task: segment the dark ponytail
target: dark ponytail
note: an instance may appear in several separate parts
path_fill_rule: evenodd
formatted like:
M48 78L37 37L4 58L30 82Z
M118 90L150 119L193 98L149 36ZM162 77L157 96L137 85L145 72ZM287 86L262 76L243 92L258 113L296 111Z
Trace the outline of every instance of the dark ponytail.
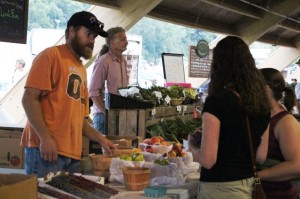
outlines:
M284 78L281 72L276 69L272 68L264 68L260 70L265 80L265 83L272 89L273 93L273 98L277 101L281 101L288 111L291 112L296 104L296 97L294 91L295 90L291 87L286 85Z
M287 110L287 111L291 112L293 109L293 108L296 104L296 98L294 90L292 87L285 87L283 91L284 91L283 103Z
M109 48L107 44L104 44L102 47L101 51L100 49L99 57L105 54L109 51Z

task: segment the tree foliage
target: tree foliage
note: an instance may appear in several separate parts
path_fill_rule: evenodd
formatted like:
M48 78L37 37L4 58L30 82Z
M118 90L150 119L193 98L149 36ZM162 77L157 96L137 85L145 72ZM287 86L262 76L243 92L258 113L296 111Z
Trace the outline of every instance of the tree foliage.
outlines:
M68 20L74 12L85 10L87 10L90 6L89 4L85 4L72 0L30 0L29 3L29 11L28 30L32 30L34 28L48 28L53 29L60 28L64 29L66 26Z
M196 45L200 39L204 39L210 42L217 37L215 34L207 32L197 29L189 28L173 24L144 17L134 26L127 32L130 34L137 34L142 35L143 41L142 58L155 63L161 60L161 53L172 53L185 54L184 59L188 60L189 49L190 45ZM29 11L28 30L35 28L65 29L68 20L73 13L84 10L87 10L91 5L82 3L72 0L30 0L29 5Z
M188 57L189 49L191 45L196 45L199 40L203 39L209 42L215 39L218 35L212 33L197 29L190 28L160 21L144 17L144 18L140 21L127 32L129 33L142 35L143 41L142 58L149 61L156 62L161 59L161 53L171 53L184 54L187 62Z

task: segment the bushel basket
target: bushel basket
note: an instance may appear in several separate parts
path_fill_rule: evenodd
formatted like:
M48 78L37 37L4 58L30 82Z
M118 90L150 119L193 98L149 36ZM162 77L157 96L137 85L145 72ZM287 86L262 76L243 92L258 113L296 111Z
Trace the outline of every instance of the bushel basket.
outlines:
M139 167L127 167L123 169L123 171L124 181L126 189L132 191L138 191L142 190L146 187L148 186L149 182L150 169L149 168Z

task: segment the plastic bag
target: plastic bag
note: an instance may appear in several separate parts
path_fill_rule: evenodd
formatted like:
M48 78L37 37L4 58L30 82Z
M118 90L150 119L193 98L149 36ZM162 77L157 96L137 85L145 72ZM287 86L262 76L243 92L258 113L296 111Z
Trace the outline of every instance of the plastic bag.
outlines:
M184 176L188 175L190 173L197 173L200 167L200 164L198 162L194 162L192 161L192 157L191 153L187 152L187 156L186 157L168 158L169 162L176 164L178 168L178 171Z
M157 153L143 152L142 153L144 157L144 160L147 162L153 162L154 160L159 158L162 157L162 154Z
M144 167L150 168L150 178L149 176L151 186L168 186L179 185L184 184L186 179L179 169L178 168L176 164L172 163L171 163L168 165L159 165L152 162L145 162Z

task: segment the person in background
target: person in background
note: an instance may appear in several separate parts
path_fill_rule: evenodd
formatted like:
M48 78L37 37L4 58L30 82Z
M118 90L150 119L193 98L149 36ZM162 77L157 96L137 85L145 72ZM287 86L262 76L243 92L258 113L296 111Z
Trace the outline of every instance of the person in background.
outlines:
M298 83L295 87L296 102L296 106L298 114L299 116L300 114L300 83Z
M257 172L261 179L264 190L268 199L278 198L291 199L298 199L298 192L296 184L293 183L292 179L294 179L300 175L300 125L293 115L290 114L295 104L295 95L293 89L290 87L286 87L285 81L281 72L273 68L260 69L264 77L266 84L265 89L271 104L271 116L269 136L269 143L267 160L262 167L266 169Z
M93 124L96 129L101 133L105 133L105 105L104 100L106 92L111 93L116 95L120 95L118 89L122 87L127 87L129 82L129 77L127 73L127 63L126 59L121 55L127 48L128 43L124 28L118 27L114 27L107 31L106 45L103 46L100 52L100 57L96 60L91 77L89 88L89 97L93 100L93 105L91 108L91 112L93 115Z
M300 68L300 59L298 59L298 61L294 64L297 64Z
M104 44L101 49L99 53L98 58L108 52L109 50L108 46L105 44ZM91 113L91 108L93 105L93 101L89 96L89 101L90 111ZM91 124L93 124L93 120L89 117L89 120Z
M35 174L39 177L44 177L50 172L64 171L73 172L80 172L80 162L82 151L82 140L83 134L90 139L99 143L110 153L110 149L116 146L102 135L87 122L89 107L88 100L87 77L86 70L80 58L90 59L92 56L95 40L98 35L105 37L107 34L103 29L104 25L90 12L83 11L73 14L67 23L67 27L65 32L66 44L48 48L41 52L34 60L25 85L25 89L22 101L23 106L28 119L21 138L21 146L25 147L25 170L26 174Z
M300 114L300 83L297 83L295 87L296 101L296 105L298 113L299 116ZM297 64L300 68L300 59L294 64Z
M15 83L22 77L24 69L26 63L25 62L23 59L17 59L15 64L15 68L12 78L12 83Z
M290 80L292 80L291 85L292 88L295 89L295 87L297 84L297 79L293 78Z
M266 158L268 143L268 128L270 117L270 105L264 89L263 77L255 66L255 62L250 52L248 45L240 38L233 36L228 36L221 40L213 50L213 57L210 74L210 82L208 88L208 95L206 98L202 112L202 135L200 147L195 145L194 136L189 136L189 149L199 162L201 166L199 199L204 199L250 199L253 188L253 178L254 174L250 154L249 141L246 122L246 115L249 119L252 135L254 151L258 162L263 163Z

